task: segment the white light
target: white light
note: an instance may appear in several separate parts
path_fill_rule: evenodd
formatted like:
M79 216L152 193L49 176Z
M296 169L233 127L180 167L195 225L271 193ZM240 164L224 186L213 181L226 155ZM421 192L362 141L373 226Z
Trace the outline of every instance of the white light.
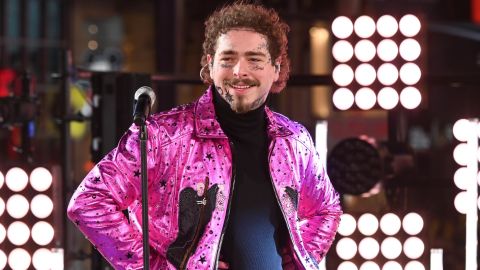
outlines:
M335 36L340 39L344 39L350 36L353 32L353 25L352 21L348 18L344 16L338 16L332 23L332 31Z
M417 261L409 261L411 262L407 263L404 269L405 270L425 270L425 266L421 263Z
M393 16L389 15L383 15L377 20L377 24L376 25L378 33L383 37L389 38L396 34L398 30L398 23L396 19Z
M439 248L433 248L431 249L430 250L430 269L433 270L443 270L443 249Z
M4 212L5 208L5 203L1 197L0 200L0 216L2 216Z
M30 177L30 182L32 186L36 191L41 192L46 191L52 184L52 174L46 169L42 167L37 167L31 172Z
M64 249L62 248L53 248L51 249L52 255L51 254L52 262L52 266L51 270L64 270ZM324 263L325 261L326 260L322 260L321 265L323 261Z
M375 30L375 23L374 21L371 17L363 15L365 16L361 16L355 20L354 26L354 30L357 35L362 38L368 38L374 34Z
M380 41L378 45L377 46L377 53L380 59L386 62L389 62L393 60L397 57L398 53L398 47L396 43L392 40L390 39L386 39L381 41Z
M5 253L1 250L0 251L0 269L5 269L5 267L7 263L7 258Z
M421 26L421 24L419 20L416 16L409 14L404 16L400 19L399 26L400 31L404 36L408 37L412 37L418 34L420 30Z
M354 75L353 71L351 67L345 64L341 64L337 66L333 69L332 75L333 79L337 85L342 86L346 86L350 84L353 80L354 79Z
M349 261L345 261L343 262L338 266L337 270L358 270L357 266L353 263Z
M17 246L21 246L27 242L30 236L30 231L28 227L24 222L16 221L12 223L8 226L7 233L7 237L9 241L13 244Z
M340 219L340 223L338 229L338 233L343 236L349 236L355 231L356 227L356 221L354 217L349 214L342 214Z
M43 221L38 221L32 228L32 238L34 242L41 246L47 245L48 244L53 240L54 234L54 230L52 226L48 223Z
M344 260L349 260L353 258L356 255L357 251L357 245L353 239L349 238L343 238L338 241L338 242L336 246L336 251L339 257Z
M420 56L421 50L420 44L416 40L412 39L405 39L400 45L399 50L401 57L407 61L413 61L417 59Z
M363 110L367 110L372 108L375 104L376 102L376 98L375 94L372 89L368 88L360 88L355 95L355 102L358 107Z
M454 175L454 182L456 186L460 189L465 190L467 189L469 183L468 182L472 177L472 176L474 173L470 168L466 167L462 167L458 169L457 169Z
M454 205L457 211L462 214L466 214L467 213L468 205L467 203L468 199L467 192L465 191L460 191L456 196L454 200Z
M339 88L334 92L333 97L333 102L336 108L340 110L345 110L350 109L354 102L354 96L352 92L348 89L344 88Z
M363 86L368 86L372 84L375 80L376 76L376 71L373 67L372 65L363 63L358 66L355 71L355 78L358 83Z
M382 270L402 270L402 267L398 262L394 261L390 261L386 262L382 268Z
M413 109L417 108L420 104L422 99L420 92L417 88L413 87L406 87L401 91L400 96L400 101L401 105L407 109Z
M384 239L381 245L381 251L384 257L388 259L395 259L401 254L402 250L402 245L400 241L396 238L392 237L386 237L388 238Z
M369 40L363 39L365 40L360 40L355 46L355 50L354 48L356 58L362 62L366 62L370 61L375 57L376 51L375 45Z
M403 218L402 225L405 232L410 235L416 235L422 231L424 224L423 218L418 214L413 212L409 213Z
M403 246L403 250L406 256L411 259L417 259L422 256L422 255L424 251L424 244L422 240L419 239L421 238L415 237L409 237L405 242Z
M17 270L24 270L28 269L31 263L31 257L29 253L25 250L21 248L17 248L13 250L12 250L8 258L8 263L11 268Z
M2 241L4 241L6 236L6 232L5 228L1 223L0 226L0 244L4 242ZM0 269L2 269L1 266Z
M454 148L453 155L455 162L460 165L465 166L473 159L475 159L475 157L471 155L471 152L469 148L467 143L460 143Z
M46 218L47 217L52 213L53 209L53 203L51 199L47 196L43 194L38 194L32 199L31 204L31 210L33 214L33 215L40 219Z
M4 176L0 170L0 189L1 189L4 183Z
M345 62L349 61L352 57L354 52L353 49L352 45L348 42L344 40L340 40L336 42L332 48L332 53L335 59L339 62Z
M380 268L377 263L370 261L366 261L368 262L364 262L361 266L359 270L380 270Z
M379 225L378 219L372 214L368 213L366 213L361 216L358 221L358 228L360 232L364 235L369 236L373 235L378 229Z
M49 250L45 248L41 248L37 250L33 253L32 259L32 263L36 270L50 270L52 262L51 258L53 253Z
M453 126L453 134L456 139L460 141L465 142L472 136L472 133L476 132L475 127L476 129L476 125L466 119L461 119L457 121L456 121L454 125Z
M10 169L7 173L5 177L5 181L8 188L13 191L15 192L19 192L21 191L27 186L28 182L28 176L25 171L20 168L16 167Z
M380 227L383 232L387 235L392 235L397 234L401 227L401 222L400 218L396 215L392 213L387 213L381 218L380 223Z
M412 85L418 83L421 77L421 71L417 64L411 63L405 63L400 69L400 77L402 81L403 82L408 85Z
M379 67L377 76L379 81L384 85L389 86L395 83L398 79L398 70L393 64L389 63L384 63Z
M368 237L361 240L358 247L359 254L366 260L370 260L374 258L378 255L380 248L378 242L374 239L370 237Z
M381 107L386 110L390 110L392 109L398 104L399 100L399 96L396 90L390 87L385 87L379 91L377 98L377 100L380 106Z
M6 207L8 214L12 217L16 219L19 219L25 217L29 210L29 203L27 199L23 196L18 194L14 194L7 200Z

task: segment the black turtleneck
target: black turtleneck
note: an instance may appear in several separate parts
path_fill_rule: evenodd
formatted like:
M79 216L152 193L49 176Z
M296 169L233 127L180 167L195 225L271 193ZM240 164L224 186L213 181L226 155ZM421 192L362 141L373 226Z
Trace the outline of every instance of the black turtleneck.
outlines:
M214 88L214 103L216 115L222 129L234 145L233 150L233 158L235 169L235 177L232 201L230 208L230 213L221 251L223 261L227 262L232 270L282 269L281 264L282 260L279 254L281 238L286 231L282 216L276 199L268 170L268 140L266 130L267 123L265 111L265 104L254 110L241 114L235 113L226 102Z

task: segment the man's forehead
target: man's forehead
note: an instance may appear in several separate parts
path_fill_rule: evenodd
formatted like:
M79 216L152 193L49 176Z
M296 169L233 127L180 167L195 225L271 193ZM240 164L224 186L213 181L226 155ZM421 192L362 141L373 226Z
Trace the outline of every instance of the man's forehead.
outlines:
M267 39L264 35L253 30L247 29L232 29L225 33L220 35L217 39L216 50L216 54L230 54L252 52L261 52L268 55Z

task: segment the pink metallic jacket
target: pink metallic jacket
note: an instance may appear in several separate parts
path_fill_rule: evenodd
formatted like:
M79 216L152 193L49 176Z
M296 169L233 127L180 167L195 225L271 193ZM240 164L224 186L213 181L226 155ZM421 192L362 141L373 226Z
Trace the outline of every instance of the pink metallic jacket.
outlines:
M215 119L211 88L196 102L151 116L148 121L148 131L147 154L149 190L149 225L151 253L151 269L217 269L218 260L229 212L229 206L235 180L235 165L232 161L233 147ZM331 184L310 136L304 127L266 108L268 126L267 131L270 140L268 157L272 184L290 235L289 246L284 248L282 254L284 269L319 269L318 264L328 251L336 232L341 212L338 195ZM133 125L122 138L117 146L87 175L74 194L68 208L68 216L116 269L142 269L141 198L141 185L138 128Z

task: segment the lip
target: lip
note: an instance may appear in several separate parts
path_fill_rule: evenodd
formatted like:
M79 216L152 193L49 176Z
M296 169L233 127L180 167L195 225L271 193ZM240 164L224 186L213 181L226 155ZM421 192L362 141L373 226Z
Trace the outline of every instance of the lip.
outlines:
M240 93L246 92L247 91L253 87L254 86L248 85L229 85L229 89L230 88L234 91Z

